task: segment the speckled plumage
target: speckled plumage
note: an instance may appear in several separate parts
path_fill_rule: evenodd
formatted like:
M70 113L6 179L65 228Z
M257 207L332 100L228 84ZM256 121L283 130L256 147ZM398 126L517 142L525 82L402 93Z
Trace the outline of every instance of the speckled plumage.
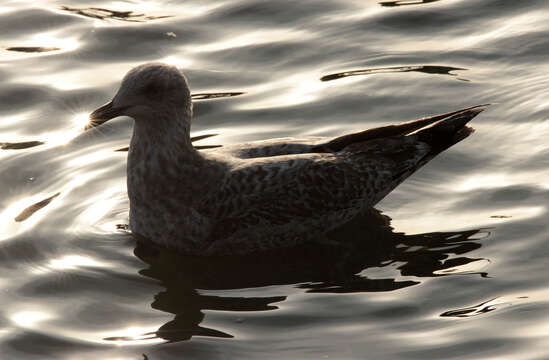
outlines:
M285 138L234 145L199 152L191 145L190 132L192 109L189 87L183 75L176 68L163 64L153 63L139 66L128 73L113 101L95 111L90 117L93 126L119 115L127 115L136 119L128 155L127 176L130 205L130 227L134 233L161 245L186 254L199 255L217 255L240 254L294 245L315 239L350 220L361 210L374 205L412 173L442 151L466 137L473 131L465 124L485 108L479 106L398 125L389 126L333 138Z

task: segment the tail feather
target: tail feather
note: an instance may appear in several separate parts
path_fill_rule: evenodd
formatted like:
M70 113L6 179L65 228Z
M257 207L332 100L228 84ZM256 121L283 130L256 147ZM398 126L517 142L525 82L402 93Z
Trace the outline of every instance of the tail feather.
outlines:
M408 162L402 162L402 168L397 170L393 176L394 183L391 189L395 187L405 179L439 154L467 137L475 131L466 124L486 108L489 104L476 106L451 113L451 115L441 118L430 126L419 130L407 136L413 139L416 144L421 143L428 144L430 149L422 154L418 151L409 153L412 161ZM414 159L413 155L420 156Z
M441 123L451 118L464 116L474 114L468 119L470 120L490 104L483 105L478 105L468 108L429 117L396 125L392 125L375 128L356 133L344 135L333 139L325 143L319 144L312 148L312 152L337 152L354 143L363 142L376 139L402 135L407 135L430 125Z

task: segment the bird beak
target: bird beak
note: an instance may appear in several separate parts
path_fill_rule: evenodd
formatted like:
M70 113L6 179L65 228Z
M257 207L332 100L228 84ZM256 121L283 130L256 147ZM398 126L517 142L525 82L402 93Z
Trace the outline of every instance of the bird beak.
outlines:
M89 122L84 129L86 130L100 125L115 117L121 116L124 109L115 108L111 100L110 102L100 107L91 113L89 117Z

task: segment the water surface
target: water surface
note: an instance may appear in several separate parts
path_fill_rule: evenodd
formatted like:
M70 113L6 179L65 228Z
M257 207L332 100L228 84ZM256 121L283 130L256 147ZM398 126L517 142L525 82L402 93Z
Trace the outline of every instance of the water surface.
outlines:
M544 359L548 357L549 285L545 267L549 259L547 212L549 189L548 101L549 5L544 1L466 0L410 1L187 1L15 1L0 4L0 286L0 351L5 359L233 359L335 358L340 359ZM180 67L189 78L195 101L195 145L205 147L276 137L310 135L330 136L489 102L496 103L472 122L477 131L415 174L380 203L337 233L346 246L325 245L230 259L200 259L184 257L136 242L127 230L128 206L125 185L125 152L133 120L122 117L89 132L82 132L88 113L111 98L126 70L147 61L164 61Z

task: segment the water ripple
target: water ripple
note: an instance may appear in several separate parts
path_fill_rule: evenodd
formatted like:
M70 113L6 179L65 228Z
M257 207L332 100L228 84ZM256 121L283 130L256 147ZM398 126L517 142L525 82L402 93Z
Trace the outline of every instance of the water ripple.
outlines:
M417 66L399 66L380 68L375 68L358 70L348 71L326 75L320 78L321 81L329 81L350 76L367 75L381 73L387 73L410 72L414 71L431 74L438 74L456 76L456 74L451 73L451 71L462 70L466 70L468 69L447 66L425 65L419 65ZM467 81L467 80L460 78L457 80Z
M167 18L172 17L171 15L153 16L142 14L137 14L132 11L119 11L96 7L82 8L75 8L67 6L61 6L60 9L61 10L79 15L90 18L102 20L114 20L132 22L144 22L152 20Z
M491 358L535 359L546 353L549 282L545 274L549 257L547 211L549 199L548 51L548 5L546 0L515 1L493 0L446 1L412 0L361 2L350 0L289 1L270 2L251 0L94 2L45 0L41 2L14 1L0 3L0 134L0 303L0 349L5 359L81 359L280 358L393 359L444 358L460 359ZM477 131L469 138L433 161L401 185L378 205L383 214L371 212L334 234L345 246L331 244L236 259L184 257L137 243L127 227L129 202L126 193L126 154L112 150L126 150L133 121L123 117L90 132L82 132L89 112L110 97L127 69L147 61L165 61L184 70L194 94L193 140L198 148L286 136L333 136L450 111L478 103L498 103L471 124Z

